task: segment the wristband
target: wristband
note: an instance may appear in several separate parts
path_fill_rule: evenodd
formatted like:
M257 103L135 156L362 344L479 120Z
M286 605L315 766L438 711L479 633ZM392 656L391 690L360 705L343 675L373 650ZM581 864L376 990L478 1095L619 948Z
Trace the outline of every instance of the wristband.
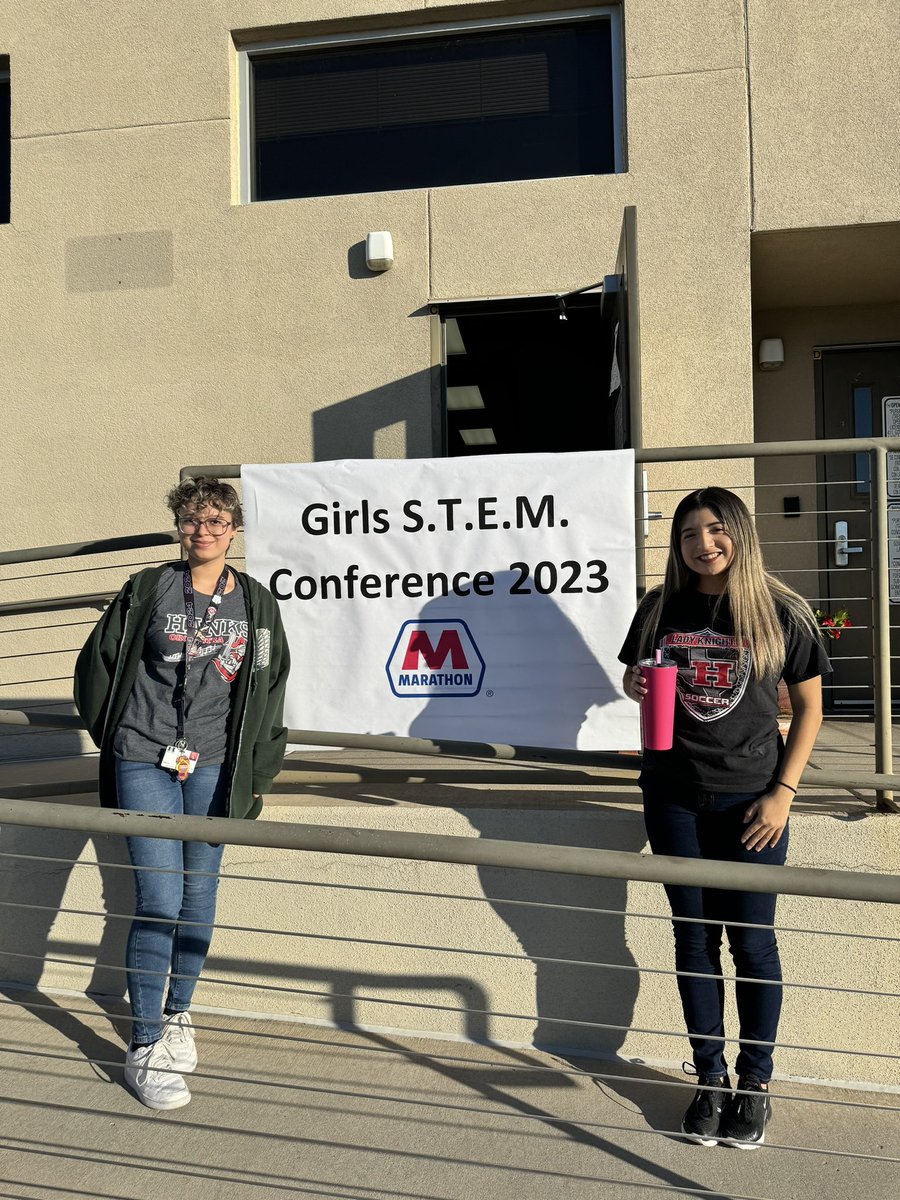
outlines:
M788 784L782 780L778 780L776 785L784 786L789 790L795 795L799 794L798 793L797 789Z

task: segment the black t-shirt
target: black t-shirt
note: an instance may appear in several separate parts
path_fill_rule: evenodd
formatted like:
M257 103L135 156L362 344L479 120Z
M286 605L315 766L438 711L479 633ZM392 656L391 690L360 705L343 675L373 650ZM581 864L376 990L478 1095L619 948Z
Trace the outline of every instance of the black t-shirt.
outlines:
M768 677L759 682L753 676L752 649L740 664L727 597L714 610L718 597L688 590L676 594L663 609L655 643L678 667L673 746L670 751L644 751L643 768L709 791L736 792L763 790L775 780L784 746L777 725L777 677ZM831 672L821 641L789 623L784 612L778 609L785 635L786 654L782 675L788 685ZM638 661L642 622L650 606L646 599L639 608L618 657L623 664L633 665Z

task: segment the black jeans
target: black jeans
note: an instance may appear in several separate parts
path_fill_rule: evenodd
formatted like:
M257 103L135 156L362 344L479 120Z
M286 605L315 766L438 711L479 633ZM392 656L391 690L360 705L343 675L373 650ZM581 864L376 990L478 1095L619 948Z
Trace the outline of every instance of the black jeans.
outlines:
M674 917L706 918L708 925L674 920L675 963L678 974L678 985L696 1069L700 1074L720 1074L728 1070L724 1050L724 981L713 977L721 974L721 950L723 927L726 931L736 976L771 983L737 982L736 987L740 1048L735 1065L738 1075L753 1074L766 1083L772 1074L772 1045L775 1041L782 1002L781 971L776 938L772 928L742 928L737 922L771 927L775 917L776 895L680 886L665 887ZM668 783L657 775L646 773L639 780L644 799L644 819L652 852L659 854L783 866L789 841L787 826L774 849L748 850L740 842L746 809L762 792L727 793L702 791Z

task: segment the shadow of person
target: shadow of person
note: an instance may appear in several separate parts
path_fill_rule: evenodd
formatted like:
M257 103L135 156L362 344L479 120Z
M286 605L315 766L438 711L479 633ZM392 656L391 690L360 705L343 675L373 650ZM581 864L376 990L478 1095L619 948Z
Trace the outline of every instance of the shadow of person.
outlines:
M122 838L4 824L0 830L0 991L10 1005L24 1008L69 1039L90 1063L106 1064L123 1060L122 1048L54 999L50 991L42 989L46 976L65 980L66 989L86 993L99 1003L124 1041L130 1041L130 1023L122 1017L125 990L124 949L133 907L133 884ZM94 848L100 883L99 895L92 866L77 866L90 842ZM97 936L66 936L66 930L89 931L95 921L101 924ZM68 918L67 907L91 913L93 917ZM98 1074L109 1076L108 1066L94 1066ZM75 803L88 803L88 796L74 796Z
M639 986L638 966L627 944L625 929L627 884L625 880L481 867L478 876L486 899L514 934L534 968L533 1045L589 1070L588 1062L616 1062L632 1020ZM496 715L478 715L480 733L472 729L471 705L457 697L433 697L409 726L411 736L443 737L571 748L584 745L587 727L597 749L616 748L603 740L604 709L622 695L574 625L548 595L519 598L529 604L527 663L514 662L507 676L496 682L490 654L485 650L485 683L500 701ZM631 797L623 804L607 793L597 794L588 806L579 792L569 802L557 791L549 808L536 807L534 793L524 802L498 778L498 789L471 791L464 815L482 837L639 852L647 842L643 823ZM458 618L461 606L442 598L423 607L421 620ZM520 609L509 604L509 620L497 651L500 659L511 652L503 637L516 638ZM467 604L464 615L479 646L479 603ZM658 1101L629 1086L629 1100L655 1113ZM506 1038L499 1018L492 1018L492 1037ZM509 590L503 573L497 573L498 593Z

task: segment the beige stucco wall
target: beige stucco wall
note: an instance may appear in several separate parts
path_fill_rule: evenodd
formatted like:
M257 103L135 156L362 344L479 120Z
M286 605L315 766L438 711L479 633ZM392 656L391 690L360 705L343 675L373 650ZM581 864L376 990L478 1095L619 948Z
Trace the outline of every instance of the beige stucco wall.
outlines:
M544 1045L677 1067L688 1053L674 980L672 970L671 932L660 886L399 861L233 848L226 851L217 920L223 926L255 927L264 932L218 931L195 1001L199 1005L461 1038ZM893 1001L843 992L836 988L900 991L897 957L893 943L828 936L832 932L895 936L896 914L891 906L786 897L780 902L778 924L805 931L779 933L785 980L822 989L787 987L776 1068L781 1075L897 1087L893 1063L876 1055L896 1047L900 1031ZM50 904L51 912L19 911L15 922L5 923L0 954L0 980L121 995L123 947L128 921L53 913L54 906L126 915L131 911L130 884L118 840L3 827L3 850L77 857L82 865L67 872L55 864L15 866L5 873L1 898ZM270 807L268 819L332 825L538 841L643 851L643 825L632 792L574 812L571 797L550 811L502 807L502 788L493 807L466 807L465 789L442 789L458 795L454 808ZM792 818L792 864L891 872L900 857L900 824L886 817L859 821L859 803L834 797L823 813L813 799ZM504 899L630 912L628 917L504 904ZM10 951L42 954L84 965L44 964L10 955ZM541 956L608 964L606 968L540 962ZM729 984L728 1034L737 1029Z
M869 0L864 4L802 0L787 4L780 0L747 0L756 229L774 229L893 221L900 218L900 148L896 134L900 121L900 97L895 83L900 37L896 0Z
M2 329L6 395L16 434L8 484L22 506L11 543L29 546L156 527L160 491L184 462L299 460L345 454L420 455L432 452L430 298L543 292L584 285L613 269L624 205L639 206L645 437L656 443L697 432L697 419L744 411L749 433L749 208L745 90L738 0L684 8L631 2L625 8L629 171L623 175L241 205L232 204L232 32L291 27L296 33L507 12L549 11L554 2L452 5L396 0L292 0L185 6L168 0L152 10L102 0L76 19L62 0L35 6L20 0L0 13L0 50L10 54L13 98L13 218L0 232L0 269L9 298ZM353 278L347 254L373 227L392 230L397 265L382 277ZM720 381L712 401L703 384L711 373Z
M748 145L740 4L734 0L684 7L629 0L624 9L628 172L616 175L242 205L235 203L235 43L289 29L296 34L571 7L552 0L511 4L292 0L185 6L168 0L152 10L102 0L76 19L62 0L35 6L22 0L0 12L0 50L10 54L13 100L13 222L0 230L0 272L8 298L0 323L10 443L3 467L16 507L7 545L30 546L153 530L168 524L160 499L182 464L426 455L432 452L433 337L428 300L555 291L590 284L614 269L624 206L638 206L644 442L650 445L749 438L751 430ZM0 569L5 600L83 591L87 576ZM73 658L61 655L22 692L31 664L10 661L4 696L59 699ZM397 264L381 277L358 271L359 244L369 229L392 231ZM689 487L694 474L656 469L653 487ZM121 571L89 579L99 590L124 578Z

